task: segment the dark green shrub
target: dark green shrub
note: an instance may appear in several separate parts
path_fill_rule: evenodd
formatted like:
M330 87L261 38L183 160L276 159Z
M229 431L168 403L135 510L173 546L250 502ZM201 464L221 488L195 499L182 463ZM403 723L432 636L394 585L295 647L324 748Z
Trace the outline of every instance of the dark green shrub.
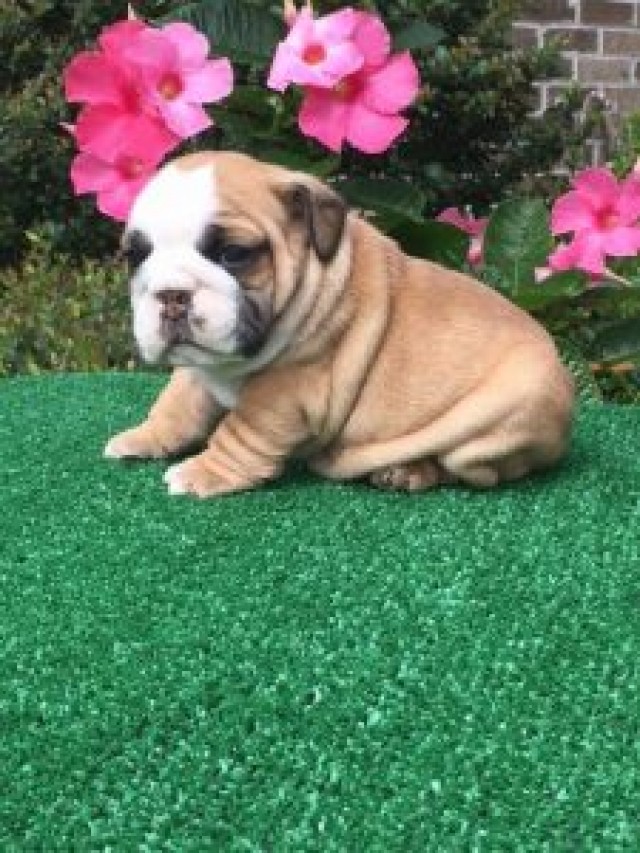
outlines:
M33 229L45 235L53 246L79 257L85 254L98 255L113 249L118 228L96 212L94 203L87 198L78 199L73 196L68 175L74 145L59 124L70 118L71 112L64 101L61 85L62 68L76 52L91 45L102 27L126 15L126 2L92 2L85 0L0 0L0 54L3 68L0 77L0 208L0 266L17 261L27 245L26 232ZM138 4L145 14L156 15L166 10L168 3L158 0Z
M425 95L411 113L412 127L401 144L385 157L368 158L349 150L339 161L315 143L302 139L295 126L295 95L287 98L288 109L266 103L263 85L273 45L283 31L279 1L269 4L255 0L204 0L188 3L171 0L140 0L135 5L139 14L150 19L188 17L206 28L216 50L228 49L240 80L256 83L255 90L238 90L228 105L214 109L219 128L198 141L198 145L239 148L318 171L409 180L422 193L417 201L428 215L450 204L471 203L482 209L519 185L524 176L544 172L557 162L573 136L571 110L559 108L542 121L529 115L533 80L550 71L555 58L547 51L511 51L509 37L514 0L396 0L354 3L355 7L377 8L404 45L423 45L414 51L425 85ZM53 246L71 254L99 256L113 247L118 227L96 213L93 200L73 197L67 173L74 150L59 122L72 119L74 111L64 104L60 87L62 68L75 52L93 43L101 28L126 15L126 3L61 0L0 0L0 54L3 58L0 161L0 265L17 260L25 246L25 233L33 229L46 236ZM225 43L224 23L231 32L239 14L247 27L242 33L238 27L231 45ZM440 39L420 32L426 22L440 29ZM318 2L319 13L346 3Z
M81 261L53 251L44 240L31 239L29 250L20 266L0 272L0 376L22 373L37 373L45 370L68 371L72 370L131 369L135 363L126 277L121 264L89 259Z

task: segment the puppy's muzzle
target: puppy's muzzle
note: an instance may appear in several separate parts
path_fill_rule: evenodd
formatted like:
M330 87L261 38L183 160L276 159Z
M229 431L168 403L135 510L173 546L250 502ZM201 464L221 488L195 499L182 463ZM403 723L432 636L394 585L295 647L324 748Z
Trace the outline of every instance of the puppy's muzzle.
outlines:
M189 322L189 318L192 305L192 292L184 290L168 289L156 293L156 297L160 304L160 316L162 333L170 345L189 342L191 336Z

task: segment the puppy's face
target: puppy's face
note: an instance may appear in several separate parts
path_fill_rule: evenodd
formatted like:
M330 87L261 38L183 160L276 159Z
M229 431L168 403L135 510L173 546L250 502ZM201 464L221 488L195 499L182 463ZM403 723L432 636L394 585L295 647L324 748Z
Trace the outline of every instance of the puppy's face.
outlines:
M322 264L330 263L342 240L346 208L334 194L304 176L298 176L240 155L220 152L181 158L162 169L143 190L134 204L123 238L123 250L131 269L131 294L134 316L134 335L145 361L206 367L228 364L248 364L266 348L275 322L285 314L305 280L305 271L312 258Z

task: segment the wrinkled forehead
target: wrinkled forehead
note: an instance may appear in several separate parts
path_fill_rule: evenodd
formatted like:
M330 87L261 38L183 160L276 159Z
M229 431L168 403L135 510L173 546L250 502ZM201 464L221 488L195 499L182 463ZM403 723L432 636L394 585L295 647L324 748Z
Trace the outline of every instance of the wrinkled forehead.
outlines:
M141 231L153 244L168 247L172 245L196 244L207 224L215 222L218 217L220 208L215 169L212 164L203 164L187 171L172 164L161 170L144 188L135 201L128 220L126 232Z
M200 161L190 158L164 167L144 188L134 203L126 228L126 232L141 231L152 243L166 248L172 245L196 245L209 225L218 224L234 227L242 223L242 230L263 231L266 223L283 219L282 204L273 190L282 178L277 169L261 166L245 157L221 156Z

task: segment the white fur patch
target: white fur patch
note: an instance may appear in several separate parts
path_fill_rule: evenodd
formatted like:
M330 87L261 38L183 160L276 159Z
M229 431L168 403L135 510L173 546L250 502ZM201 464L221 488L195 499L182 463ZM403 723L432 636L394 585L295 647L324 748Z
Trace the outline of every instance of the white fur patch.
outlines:
M178 463L169 467L166 471L163 478L168 487L169 495L179 495L188 493L188 488L182 477L182 472L181 470L184 463Z
M214 169L211 165L201 166L188 170L181 169L170 163L159 171L143 189L136 199L127 224L127 230L139 229L152 241L153 245L165 248L182 245L194 246L201 235L206 224L215 220L218 208L218 202Z
M156 295L165 290L180 290L192 293L192 335L195 347L181 346L170 353L171 363L191 366L216 363L218 355L227 356L237 348L237 323L241 293L236 279L225 270L202 256L196 247L207 226L215 221L218 208L215 174L211 164L185 171L170 163L148 183L136 199L127 226L128 231L138 230L151 241L152 250L133 276L131 287L134 316L134 334L144 359L153 363L164 357L166 345L161 333L161 305Z

